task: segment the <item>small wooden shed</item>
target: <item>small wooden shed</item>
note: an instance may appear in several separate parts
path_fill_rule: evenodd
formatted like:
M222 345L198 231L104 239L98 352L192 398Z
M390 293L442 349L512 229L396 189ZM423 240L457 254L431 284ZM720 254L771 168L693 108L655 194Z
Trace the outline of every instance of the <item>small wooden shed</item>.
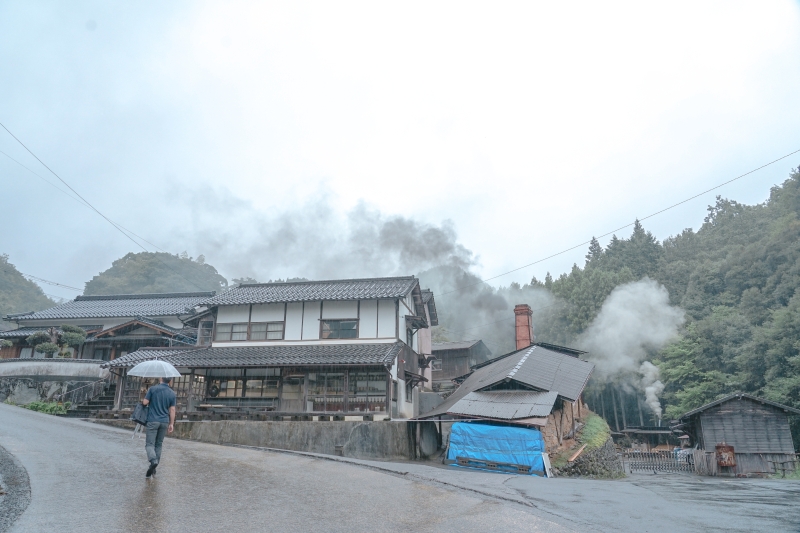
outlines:
M701 474L712 475L731 475L779 472L783 469L794 470L796 455L789 424L789 414L800 415L800 410L775 402L743 393L735 393L688 412L680 417L678 427L690 436L692 445L696 448L694 454L696 471ZM731 456L729 447L734 448Z

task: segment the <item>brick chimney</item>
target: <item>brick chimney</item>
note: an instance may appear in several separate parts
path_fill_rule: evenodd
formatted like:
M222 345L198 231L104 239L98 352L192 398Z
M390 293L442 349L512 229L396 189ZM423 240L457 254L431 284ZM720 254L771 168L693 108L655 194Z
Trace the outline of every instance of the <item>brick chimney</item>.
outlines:
M532 319L532 311L529 305L525 304L520 304L515 306L514 311L515 315L516 347L517 350L527 347L533 344L534 338Z

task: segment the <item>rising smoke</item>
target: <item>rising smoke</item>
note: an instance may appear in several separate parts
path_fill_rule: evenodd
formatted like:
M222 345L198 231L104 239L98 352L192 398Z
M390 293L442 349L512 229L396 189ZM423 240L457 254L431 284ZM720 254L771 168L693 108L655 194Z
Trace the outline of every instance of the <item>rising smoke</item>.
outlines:
M470 270L478 264L478 258L459 242L452 222L445 221L438 225L424 223L400 216L388 216L362 202L344 214L325 199L312 201L278 214L264 213L226 191L215 191L212 202L202 195L193 195L190 202L225 214L220 218L193 215L203 209L193 209L190 216L194 217L184 237L185 241L192 242L221 271L241 279L248 278L262 281L291 278L326 279L405 275L418 275L422 287L434 290L441 326L437 331L438 338L454 340L482 339L495 355L514 350L514 304L527 303L536 310L549 307L555 299L544 289L515 286L497 289L484 283Z
M580 339L580 345L589 352L589 359L596 364L596 377L606 381L619 381L629 384L634 384L645 392L647 404L658 417L661 413L659 396L664 386L659 380L657 367L645 359L651 354L663 347L678 334L678 328L684 323L684 312L680 309L669 305L669 296L667 290L653 279L645 279L616 287L604 302L598 315Z

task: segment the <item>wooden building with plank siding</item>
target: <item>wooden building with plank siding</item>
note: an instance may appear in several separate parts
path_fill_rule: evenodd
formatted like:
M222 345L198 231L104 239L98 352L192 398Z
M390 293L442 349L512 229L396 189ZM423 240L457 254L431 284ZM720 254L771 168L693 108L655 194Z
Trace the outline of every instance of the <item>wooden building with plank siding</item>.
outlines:
M492 354L488 347L480 340L468 340L451 342L437 343L432 343L432 355L436 358L432 363L432 389L436 392L455 389L454 379L470 373L472 367L488 361Z
M735 393L682 415L677 426L688 434L695 449L694 456L697 473L709 475L731 475L780 472L782 468L795 469L796 454L789 424L789 414L798 415L800 411L791 407L743 393ZM717 446L723 443L733 447L736 466L718 466L716 455Z

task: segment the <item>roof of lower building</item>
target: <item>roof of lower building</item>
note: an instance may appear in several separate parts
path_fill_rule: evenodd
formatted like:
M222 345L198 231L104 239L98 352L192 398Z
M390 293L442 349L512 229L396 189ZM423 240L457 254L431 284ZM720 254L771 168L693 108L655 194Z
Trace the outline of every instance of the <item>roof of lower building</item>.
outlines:
M330 344L308 345L274 345L243 347L218 347L178 349L143 348L107 363L106 366L112 368L126 368L134 366L140 362L156 358L169 362L177 367L192 368L233 367L353 365L386 365L391 363L405 346L403 342L375 344Z
M534 345L497 358L481 365L477 365L460 386L439 406L429 413L423 413L422 418L446 414L461 400L473 392L491 392L486 390L498 385L514 382L533 390L520 390L508 391L522 399L532 392L552 392L569 401L575 401L581 394L594 368L593 364L568 354L556 352Z
M432 351L434 352L438 351L455 350L468 349L482 341L480 340L465 340L463 341L457 341L438 343L432 343Z
M39 320L62 319L102 318L147 316L148 317L186 315L188 310L194 307L204 300L214 296L215 292L210 292L171 293L124 295L78 296L72 301L47 309L23 315L14 315L13 320Z
M686 413L679 417L680 420L693 416L711 408L732 400L738 400L745 399L767 405L789 412L796 414L800 414L800 410L783 404L762 398L757 397L746 393L736 392L704 405Z
M249 284L240 285L206 300L203 304L210 306L307 301L316 301L403 298L419 283L414 276L402 277L314 281Z
M447 409L447 413L475 417L511 420L538 417L547 417L550 413L558 396L556 391L539 392L529 391L478 391L469 393Z
M4 339L27 337L35 333L42 332L46 332L51 327L55 327L58 334L64 333L59 326L36 326L34 327L23 327L11 330L0 331L0 338L6 338ZM98 325L80 325L78 326L88 332L95 331L102 329L102 326Z

